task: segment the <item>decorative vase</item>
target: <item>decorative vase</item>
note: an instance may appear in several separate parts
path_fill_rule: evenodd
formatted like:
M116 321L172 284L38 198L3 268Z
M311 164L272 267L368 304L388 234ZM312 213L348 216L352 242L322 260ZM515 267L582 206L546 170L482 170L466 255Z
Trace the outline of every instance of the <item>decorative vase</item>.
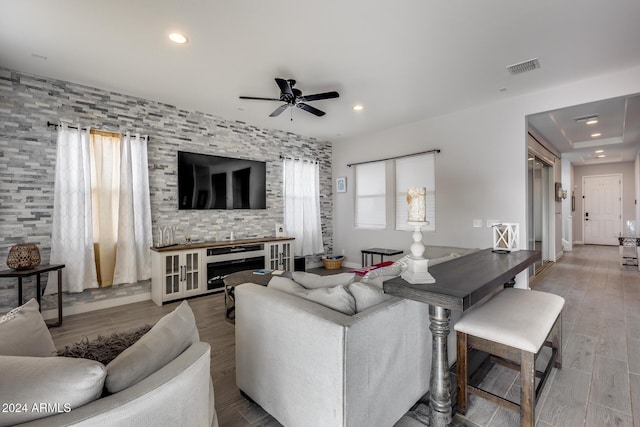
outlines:
M12 269L19 270L24 270L33 268L39 265L41 261L40 253L38 247L33 244L19 244L11 247L7 258L7 266Z

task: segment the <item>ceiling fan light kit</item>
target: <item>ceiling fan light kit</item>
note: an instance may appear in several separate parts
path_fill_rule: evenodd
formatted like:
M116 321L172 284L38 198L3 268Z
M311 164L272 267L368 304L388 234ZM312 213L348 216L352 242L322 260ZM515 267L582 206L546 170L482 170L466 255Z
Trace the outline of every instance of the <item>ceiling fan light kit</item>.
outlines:
M339 97L339 93L335 91L321 93L304 96L299 89L294 88L296 81L291 79L274 78L280 90L280 98L272 98L245 96L240 96L239 99L260 100L275 101L284 103L271 113L269 117L277 117L285 110L290 107L296 107L315 115L319 117L327 113L305 103L312 101L336 98Z

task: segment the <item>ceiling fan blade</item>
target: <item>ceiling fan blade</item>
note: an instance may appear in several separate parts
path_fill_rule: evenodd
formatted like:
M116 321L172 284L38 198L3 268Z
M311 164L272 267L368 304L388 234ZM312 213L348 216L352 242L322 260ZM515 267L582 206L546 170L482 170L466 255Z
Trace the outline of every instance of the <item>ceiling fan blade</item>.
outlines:
M297 102L296 107L300 108L317 116L322 116L326 114L326 113L316 108L306 104L302 103L298 103Z
M286 109L289 107L289 104L283 104L275 110L270 114L270 117L275 117L279 115Z
M306 95L298 98L302 101L306 101L305 102L318 100L335 98L339 97L339 93L335 91L330 91L332 92L318 93L319 94Z
M288 81L284 79L280 78L275 78L275 80L278 85L280 89L281 93L286 94L293 96L294 95L291 87Z
M276 98L255 97L248 96L239 96L240 99L259 100L278 101L280 101L280 99Z

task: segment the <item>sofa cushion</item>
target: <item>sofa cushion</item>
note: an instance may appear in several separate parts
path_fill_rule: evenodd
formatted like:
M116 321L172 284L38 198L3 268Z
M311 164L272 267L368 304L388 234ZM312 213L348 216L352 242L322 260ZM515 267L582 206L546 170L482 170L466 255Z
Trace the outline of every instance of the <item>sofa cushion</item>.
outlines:
M331 287L324 287L316 289L307 289L301 285L290 279L276 276L271 279L268 285L269 288L292 294L305 299L309 300L347 315L353 315L356 311L356 302L354 297L347 291L343 285Z
M134 344L125 350L107 365L107 375L105 383L107 391L114 393L118 392L136 383L152 374L176 357L192 344L200 340L193 313L187 302L183 301L174 311L164 316L144 335Z
M13 356L28 356L43 357L56 355L56 350L52 338L40 312L38 304L35 299L31 299L25 304L12 310L8 313L0 318L0 355Z
M293 272L292 275L293 280L308 289L326 288L331 287L348 285L354 281L355 277L355 273L343 273L321 276L316 274L304 272Z
M381 288L373 284L358 282L354 282L348 288L350 293L354 296L356 307L356 312L358 313L386 301L392 297L391 295L385 294Z
M0 384L0 403L14 406L5 408L0 418L0 426L7 426L49 416L62 412L67 412L99 398L102 392L106 374L106 367L99 362L76 358L56 357L0 356L0 370L2 377Z

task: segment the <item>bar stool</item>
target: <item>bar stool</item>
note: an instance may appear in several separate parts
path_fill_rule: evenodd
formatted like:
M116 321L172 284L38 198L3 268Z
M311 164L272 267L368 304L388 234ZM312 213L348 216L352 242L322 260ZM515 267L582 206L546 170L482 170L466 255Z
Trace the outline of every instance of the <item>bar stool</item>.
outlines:
M535 410L536 402L553 366L561 368L561 349L562 345L561 332L561 314L564 304L564 298L553 294L529 290L511 288L501 291L484 304L466 313L453 327L457 332L457 409L462 415L466 413L468 405L468 393L472 393L490 401L520 413L522 426L533 427L535 423ZM511 401L469 384L468 369L468 356L470 348L491 354L490 360L521 372L521 385L520 404ZM551 357L544 371L536 371L535 362L544 344L552 349ZM539 385L535 387L536 376L540 378Z

